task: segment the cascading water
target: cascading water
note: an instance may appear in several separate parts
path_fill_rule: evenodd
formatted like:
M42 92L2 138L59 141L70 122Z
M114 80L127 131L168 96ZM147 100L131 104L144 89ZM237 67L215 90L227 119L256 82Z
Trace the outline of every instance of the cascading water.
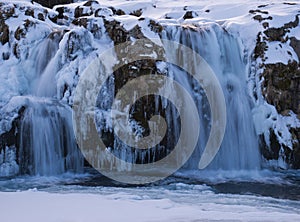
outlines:
M245 76L246 68L238 42L218 25L213 25L206 27L198 27L166 26L160 38L177 42L187 46L200 54L212 68L220 82L223 89L227 106L227 125L224 139L220 150L214 160L210 165L209 169L237 170L246 169L260 169L260 157L257 139L254 130L252 118L250 101L248 97ZM58 102L51 99L32 99L24 114L21 132L21 172L26 173L46 175L57 174L70 170L78 172L83 168L83 157L78 153L69 116L70 110ZM142 110L142 119L149 119L149 110L154 114L163 114L169 127L167 134L162 143L151 149L142 151L131 148L123 144L119 138L114 135L107 112L112 103L119 76L115 75L99 93L99 109L96 113L96 122L100 133L113 153L125 161L144 163L156 161L169 153L175 145L180 134L180 123L178 113L175 108L166 100L158 97L150 97L138 103L132 110L131 126L138 137L147 135L147 128L141 120L135 121L134 116L138 117ZM193 98L199 111L201 134L195 151L185 167L189 169L196 169L200 158L208 138L210 127L210 109L203 89L192 80L187 73L175 66L161 62L157 62L156 67L161 72L173 78L188 91ZM51 43L47 40L40 44L40 48L33 57L37 58L41 51L47 49L46 58L51 60L45 65L45 59L41 59L36 68L36 72L43 72L38 78L33 90L33 94L40 97L53 97L55 87L48 83L55 83L55 74L58 70L58 60L55 55L59 42L58 38L54 38ZM193 66L196 71L198 66L183 56L183 58L174 58L186 64ZM164 49L166 57L175 56L174 49ZM149 101L154 104L154 108L147 108ZM48 48L53 44L52 51ZM165 91L173 92L171 88ZM146 109L143 104L146 100Z
M59 43L62 37L61 32L54 32L46 39L41 42L37 49L32 52L31 60L36 61L33 68L36 74L34 83L32 87L32 92L33 96L24 97L26 110L25 109L21 123L20 136L20 151L19 158L21 174L42 175L57 175L69 171L79 173L83 171L84 159L80 151L77 146L72 127L72 112L70 107L50 97L54 95L50 89L55 88L56 82L54 78L57 69L55 56L59 47Z
M241 51L238 42L218 25L201 28L167 27L162 38L178 42L189 47L201 55L211 67L219 80L221 84L226 101L227 117L227 124L224 139L220 149L215 158L208 168L211 169L236 170L247 169L260 169L260 157L258 145L258 139L255 133L252 117L250 99L247 92L246 78L246 65L243 60ZM190 93L194 95L194 99L197 101L201 122L201 133L198 144L199 145L191 159L187 165L191 168L197 167L198 161L208 137L209 124L208 120L209 110L207 102L199 92L195 92L193 83L187 79L187 75L173 66L171 66L172 72L175 76L175 79L182 84ZM183 60L183 64L191 64L197 71L197 64L192 64L186 60L188 57L176 58ZM167 56L176 56L172 49L169 53L167 50Z
M59 43L62 37L62 32L54 32L44 41L46 42L42 43L37 52L37 57L40 57L37 61L37 68L36 70L38 74L36 81L36 83L33 87L33 94L37 96L47 97L51 97L55 95L55 74L58 70L59 65L58 62L59 62L57 58L55 58L57 52L59 47ZM45 55L41 55L44 51ZM52 82L54 84L48 84Z
M209 165L208 169L216 170L220 169L225 170L233 170L256 169L260 169L260 155L258 145L258 139L255 133L252 119L250 99L247 92L246 73L246 65L243 60L242 55L238 41L217 25L212 25L207 27L194 27L166 26L162 34L162 38L180 43L189 47L201 55L212 68L220 82L223 90L227 106L227 122L225 136L220 149L213 162ZM168 132L166 140L159 145L146 151L139 151L130 149L127 145L123 144L117 136L112 136L112 129L106 124L110 122L105 108L109 107L112 103L114 91L118 90L117 84L118 78L118 73L113 78L109 80L105 89L100 93L101 97L100 114L101 118L98 122L100 125L100 133L109 131L104 137L109 138L110 142L108 146L112 148L112 152L124 160L131 162L152 162L154 158L156 161L165 155L173 148L180 133L180 122L176 108L165 100L158 97L154 99L155 106L152 110L152 114L163 114L170 129ZM201 155L208 139L210 127L210 108L203 89L185 72L174 65L159 62L155 64L161 72L176 80L181 85L186 89L193 98L197 106L200 117L200 135L197 147L191 158L185 166L188 169L197 169ZM179 58L175 48L165 48L165 57L175 56L175 61L192 66L197 71L198 64L193 63L188 56L183 56ZM135 116L134 112L140 112L139 118L150 119L145 112L146 107L138 108L143 102L141 102L131 110L131 116ZM137 136L148 130L141 126L143 121L138 121L138 124L132 124ZM169 88L164 91L172 93L176 93L173 88ZM150 96L147 101L143 101L151 105L153 99ZM140 126L143 130L137 130ZM101 112L102 108L106 112Z
M37 175L54 175L63 173L67 171L78 172L82 172L83 158L78 148L72 131L71 108L63 105L54 100L44 98L28 97L27 107L25 111L20 130L20 153L21 173Z

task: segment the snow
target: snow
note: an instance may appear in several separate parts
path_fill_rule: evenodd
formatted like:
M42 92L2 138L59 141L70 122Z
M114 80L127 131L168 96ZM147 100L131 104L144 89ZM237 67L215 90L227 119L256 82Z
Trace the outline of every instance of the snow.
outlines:
M98 24L100 32L98 37L93 36L90 32L69 23L73 20L75 8L79 6L84 7L84 11L92 9L82 5L87 1L76 1L76 3L67 5L69 21L62 21L64 25L54 24L47 16L44 22L30 16L25 16L24 12L27 7L34 9L35 16L39 13L44 14L44 9L37 3L32 4L30 0L1 0L7 4L4 8L16 4L14 16L4 21L11 30L10 37L11 42L0 46L0 77L1 81L0 88L0 134L8 130L17 113L17 107L21 107L16 96L28 95L32 93L31 87L35 83L36 77L39 73L35 73L35 60L29 56L34 53L34 49L40 46L46 37L55 30L69 30L60 43L59 49L55 54L55 67L49 67L50 72L56 69L57 73L55 77L56 84L50 91L54 91L55 97L70 105L73 103L73 91L80 77L75 73L81 73L96 56L96 51L100 52L113 45L105 34L103 20L92 15L85 17L92 20L92 24ZM178 25L211 27L217 24L237 38L244 53L242 57L249 62L256 43L257 33L265 31L261 23L252 18L256 15L260 15L264 18L271 16L272 20L263 20L269 23L269 27L281 27L286 23L294 21L300 5L293 5L283 4L283 0L269 0L265 1L255 0L214 1L206 0L201 1L193 0L179 0L175 1L167 0L148 0L144 1L138 0L125 1L117 0L100 0L99 5L93 4L93 9L103 8L101 12L107 20L118 20L128 31L137 25L141 28L142 34L148 38L158 38L158 34L150 30L149 23L151 19L163 25ZM276 113L275 108L265 103L262 96L259 92L253 113L257 134L264 134L266 140L269 128L273 128L281 143L291 147L292 143L291 136L288 131L289 127L299 126L299 122L296 116L292 114L288 117L284 117ZM300 61L289 42L284 43L274 42L268 43L265 63L271 63L280 62L286 64L291 60ZM26 31L26 37L18 41L13 36L18 27L23 27L27 18L35 24ZM248 80L250 90L254 87L261 70L255 70L254 74ZM299 24L297 28L292 28L287 35L300 39ZM127 15L118 16L112 14L110 7L123 10ZM71 56L68 51L71 44L78 44L86 46L76 49ZM14 44L18 44L19 48L20 59L15 58L13 51ZM194 18L184 20L183 17L187 11L193 11ZM138 17L129 14L141 9L142 15ZM52 15L58 14L55 10L57 6L53 10L47 9L48 13ZM15 103L16 108L10 113L6 110ZM2 59L2 54L9 54L10 58L6 61ZM80 39L74 40L68 38L73 34ZM257 9L264 11L252 13L248 11ZM259 65L260 59L255 62ZM50 81L46 77L45 82ZM256 84L257 89L261 86ZM162 44L157 40L158 45ZM264 14L265 10L269 14ZM298 3L300 1L292 1Z
M172 221L176 222L183 221L187 222L192 221L204 221L208 220L221 221L300 221L300 215L297 209L297 204L295 201L281 200L265 197L258 197L246 195L229 195L215 194L206 187L198 185L193 187L190 193L195 196L190 198L195 202L185 201L179 198L186 195L185 193L178 195L173 194L173 191L162 190L151 191L147 192L131 193L129 189L122 189L110 188L105 192L109 194L97 193L62 193L64 194L42 192L35 189L22 192L0 192L0 198L1 220L13 222L22 221L27 222L36 222L40 221L49 222L65 222L70 221L79 222L84 221L95 222L102 221L113 222L117 221L132 222L155 221L163 222ZM161 192L165 197L152 198L155 192ZM11 209L18 209L18 213L13 213ZM178 188L186 185L176 184Z
M283 43L273 42L268 43L268 50L265 54L266 58L266 63L272 64L277 63L282 63L287 65L289 61L293 61L294 60L298 62L299 62L298 56L297 55L289 44L290 44L289 40L287 43Z

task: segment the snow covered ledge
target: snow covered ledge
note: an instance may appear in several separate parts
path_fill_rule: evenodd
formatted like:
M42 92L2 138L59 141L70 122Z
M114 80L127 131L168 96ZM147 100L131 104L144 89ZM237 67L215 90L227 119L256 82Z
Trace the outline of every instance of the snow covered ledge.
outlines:
M67 4L75 2L72 0L33 0L33 2L36 2L46 7L52 8L53 6L61 4Z

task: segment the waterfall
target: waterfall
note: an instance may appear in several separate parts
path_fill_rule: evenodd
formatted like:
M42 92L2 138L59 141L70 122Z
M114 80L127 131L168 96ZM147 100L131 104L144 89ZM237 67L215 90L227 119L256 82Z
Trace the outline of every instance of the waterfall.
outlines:
M178 42L189 47L201 55L211 67L221 84L225 98L227 113L227 122L225 134L221 147L215 158L208 168L209 169L237 170L248 169L260 169L260 155L258 145L258 139L255 133L251 110L251 102L247 92L246 71L246 67L238 41L219 26L217 25L211 25L206 27L193 28L179 27L166 27L166 31L163 34L163 38ZM188 164L188 168L196 168L206 143L210 129L209 122L210 115L207 100L201 91L195 89L193 82L188 79L186 74L179 70L175 66L171 66L172 73L175 75L175 79L183 85L193 96L197 103L200 116L201 128L198 146ZM197 70L197 64L191 64L187 57L177 58L183 60L185 64L189 64L194 66L194 70ZM167 56L176 56L172 49L170 52L166 52Z
M59 64L58 65L59 60L55 57L59 48L59 43L62 38L63 33L59 31L53 32L41 43L36 52L33 53L33 57L36 57L36 70L35 68L37 74L35 83L32 88L33 88L33 94L37 96L47 97L51 97L55 95L56 91L55 92L56 86L55 88L56 83L55 76L58 70ZM54 84L48 84L52 82Z
M227 122L225 136L220 149L215 158L208 168L214 170L229 170L260 169L260 156L257 137L254 130L251 109L251 101L248 95L246 77L246 64L238 41L217 24L203 27L167 26L161 34L161 38L180 43L199 53L209 64L219 80L223 90L227 107ZM37 59L36 72L41 72L32 93L37 97L27 97L28 105L24 113L21 126L20 159L22 173L45 175L59 174L68 171L80 172L83 167L83 158L76 145L73 133L70 108L53 99L55 86L55 74L58 70L58 60L55 54L59 46L59 38L54 38L52 43L47 40L42 43L33 57L38 58L43 50L47 51L44 58ZM149 96L138 101L131 110L130 125L137 137L147 136L149 132L148 120L154 115L163 115L169 128L160 144L147 150L135 149L124 144L114 133L109 115L114 95L117 91L123 77L117 71L107 82L105 87L100 90L98 101L98 106L95 114L95 118L98 131L109 150L116 156L128 162L145 163L157 161L169 154L177 143L180 133L180 118L176 109L171 102L158 96ZM184 71L173 65L162 62L156 62L155 67L162 73L174 79L187 90L194 100L198 109L200 121L200 137L196 148L192 156L184 167L188 169L197 169L200 158L209 136L210 126L210 108L204 90ZM191 65L195 71L198 66L184 56L176 59L183 61L187 65ZM173 49L164 49L166 57L177 56ZM165 90L173 94L173 88ZM53 47L50 51L49 47Z
M27 97L27 105L21 125L20 134L20 155L19 159L21 164L21 173L36 175L55 175L63 173L67 171L76 172L82 172L83 158L78 148L73 133L71 116L72 118L71 108L61 104L54 100L46 98Z
M26 107L21 119L20 134L20 148L19 153L20 173L34 175L57 175L68 171L78 173L83 172L84 159L76 143L72 125L72 111L70 107L51 97L53 93L50 89L55 88L56 84L55 77L57 70L57 65L55 56L59 48L59 43L62 37L62 32L56 31L50 34L48 38L44 39L32 53L30 59L35 61L33 69L36 74L33 76L34 82L31 88L32 95L24 96L25 106Z
M201 55L211 67L218 79L222 87L226 102L227 116L227 121L225 135L220 149L213 161L206 169L215 170L244 170L259 169L261 156L259 152L258 139L255 131L251 112L252 108L251 101L247 91L246 72L246 63L243 58L239 41L229 34L219 25L213 25L201 27L168 26L164 28L161 38L177 42L189 47ZM148 128L146 123L151 115L146 113L149 111L155 115L159 114L164 116L168 126L166 137L159 145L147 150L138 150L127 146L116 136L108 123L110 123L109 116L107 112L112 103L112 96L118 89L117 82L123 81L117 78L123 78L121 74L117 72L107 83L105 88L100 92L98 116L98 130L102 136L110 150L118 157L128 162L148 163L159 160L170 153L176 144L180 134L180 122L178 114L175 107L165 99L150 96L145 100L138 101L131 110L131 116L136 118L131 119L131 126L138 137L147 135ZM197 169L199 161L209 136L210 128L210 107L204 91L185 71L174 65L168 64L164 62L157 62L156 65L159 71L174 79L189 92L197 105L200 121L200 134L197 146L192 156L184 167L188 169ZM179 57L174 48L169 49L165 48L165 55L167 58L171 56L176 57L174 61L178 60L178 64L191 65L196 72L199 65L192 62L188 56L183 55ZM171 88L167 88L168 93L177 93Z
M53 58L56 54L59 48L59 43L63 36L63 32L58 30L52 32L48 37L40 41L37 46L33 48L27 61L26 67L28 74L28 78L31 82L30 89L30 94L37 95L39 94L41 82L45 77L41 77L43 76L48 75L44 73L51 73L54 79L54 75L56 68L49 66L49 62L53 61ZM48 79L49 81L53 81L53 79ZM48 86L46 84L44 87Z

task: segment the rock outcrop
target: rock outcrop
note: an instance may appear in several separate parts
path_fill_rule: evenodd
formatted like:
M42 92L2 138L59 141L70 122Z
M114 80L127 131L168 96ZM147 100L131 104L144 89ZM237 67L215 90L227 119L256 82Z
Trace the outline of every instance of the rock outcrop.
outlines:
M259 15L254 16L253 19L257 20L261 23L263 21L262 26L265 30L259 33L257 37L257 41L253 57L257 61L259 69L261 70L260 78L262 82L261 87L261 92L267 103L273 105L281 116L290 116L291 112L296 115L298 120L300 120L300 40L294 36L289 34L293 29L298 27L300 14L296 15L294 20L284 24L280 27L269 27L269 22L273 17L265 17L269 12L263 12L260 10L253 10L249 13L255 14L259 13ZM298 169L300 165L300 145L299 140L300 128L287 125L290 133L289 143L281 137L283 133L279 128L276 134L271 127L268 132L264 132L269 136L269 145L266 144L265 137L261 136L261 147L262 153L266 159L270 160L274 159L276 160L281 157L292 167ZM270 61L268 57L273 56L269 48L269 44L277 44L279 49L284 48L283 44L289 45L294 52L292 53L290 49L282 49L291 58L287 61L277 62Z

